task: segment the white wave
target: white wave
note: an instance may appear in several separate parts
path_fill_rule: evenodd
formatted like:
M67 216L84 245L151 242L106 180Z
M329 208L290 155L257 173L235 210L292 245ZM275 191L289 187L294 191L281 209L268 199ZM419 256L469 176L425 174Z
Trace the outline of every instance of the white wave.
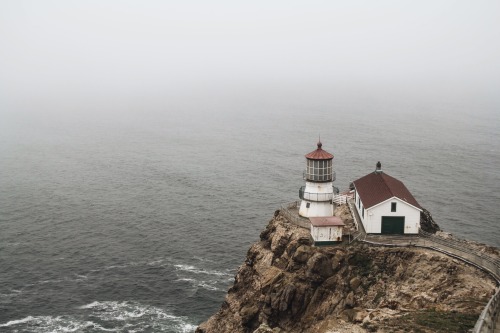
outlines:
M180 264L174 265L174 267L178 270L186 271L191 272L197 274L203 274L219 276L223 276L227 277L228 276L232 276L233 274L228 271L221 271L205 269L196 267L196 266Z
M208 281L198 280L190 278L181 278L177 280L191 283L191 285L195 287L199 287L212 291L220 291L223 290L215 286L219 281Z
M37 284L42 285L42 284L57 283L63 282L66 279L49 279L47 280L42 280L37 282Z
M8 322L4 324L0 324L0 327L6 327L13 326L15 325L25 323L34 320L34 318L35 317L29 316L19 320L13 320Z
M75 273L72 277L67 276L57 279L53 279L41 280L33 284L25 285L28 286L38 285L49 284L57 284L63 282L81 282L88 279L89 278L85 275L77 274Z
M220 291L221 289L216 287L213 283L202 281L200 281L199 286L208 290L215 291Z
M194 332L197 327L196 325L189 324L185 323L185 324L180 325L181 333L189 333Z
M116 331L116 329L107 329L96 323L89 321L81 321L69 316L59 316L55 317L49 316L29 316L22 319L10 321L4 324L0 324L0 327L21 326L22 331L37 332L51 332L56 333L77 332L90 327L104 331Z
M131 318L138 318L143 316L149 312L151 313L150 309L147 307L132 303L127 302L105 301L104 302L94 301L94 302L80 307L80 309L93 309L98 310L92 315L95 315L101 319L106 320L118 320L125 321Z
M96 307L101 303L97 301L95 301L89 304L78 307L80 309L88 309Z
M5 301L4 299L10 298L9 299L19 296L22 292L21 290L11 289L11 290L5 293L0 293L0 301Z
M197 281L196 279L188 278L179 278L178 281L190 282L191 283L196 283Z
M130 262L130 263L118 265L114 265L106 266L105 265L104 270L108 270L117 269L126 268L134 266L136 266L139 264L132 262Z
M75 277L77 277L73 280L77 282L88 280L88 276L80 274L76 274L75 272Z
M145 263L149 266L162 266L162 265L165 260L163 259L157 259L159 260L155 260Z
M117 301L96 301L79 307L79 309L90 310L90 317L94 317L106 322L112 322L115 326L117 322L121 322L119 330L122 331L132 332L136 330L141 331L141 327L151 326L158 331L162 331L173 328L181 332L192 332L196 326L188 323L186 317L176 316L167 312L163 309L157 307L141 304L137 302Z

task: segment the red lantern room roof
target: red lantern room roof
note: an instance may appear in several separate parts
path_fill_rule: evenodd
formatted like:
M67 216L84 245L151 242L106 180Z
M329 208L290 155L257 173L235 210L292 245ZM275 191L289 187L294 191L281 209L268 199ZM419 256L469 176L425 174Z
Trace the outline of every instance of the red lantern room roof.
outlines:
M322 143L319 141L317 144L317 149L311 152L304 156L308 159L317 160L327 160L332 159L335 157L333 155L322 149Z

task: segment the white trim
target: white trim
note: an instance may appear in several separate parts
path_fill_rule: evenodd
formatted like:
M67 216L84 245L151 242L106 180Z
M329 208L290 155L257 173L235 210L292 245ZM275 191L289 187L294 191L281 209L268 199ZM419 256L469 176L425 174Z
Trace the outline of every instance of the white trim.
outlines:
M365 209L371 209L383 204L387 202L388 201L395 199L399 200L399 201L408 205L420 211L420 212L424 211L420 208L419 208L396 196L394 196L390 198L376 204L368 208L365 207Z

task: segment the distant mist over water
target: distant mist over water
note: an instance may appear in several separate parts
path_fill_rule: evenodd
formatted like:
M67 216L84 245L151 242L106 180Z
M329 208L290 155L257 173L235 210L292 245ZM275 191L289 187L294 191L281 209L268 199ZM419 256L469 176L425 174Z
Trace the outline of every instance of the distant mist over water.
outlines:
M276 96L257 88L248 92L200 94L198 99L186 99L182 96L157 102L132 103L112 110L112 104L83 102L71 112L55 102L4 108L0 132L0 328L1 332L59 332L63 331L94 332L133 330L137 332L188 332L218 309L238 267L244 260L245 254L280 204L297 200L299 187L303 185L304 154L314 150L320 134L324 149L335 155L336 186L345 190L351 181L374 170L377 161L381 161L384 171L404 182L422 206L428 209L443 229L460 237L500 246L498 222L500 195L500 119L492 105L424 100L335 93L331 96L310 90L301 95L276 89Z

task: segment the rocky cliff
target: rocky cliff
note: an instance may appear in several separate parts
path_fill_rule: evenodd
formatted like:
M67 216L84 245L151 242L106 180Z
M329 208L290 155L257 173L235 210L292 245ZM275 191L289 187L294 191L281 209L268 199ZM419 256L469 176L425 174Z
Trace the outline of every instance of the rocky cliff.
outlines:
M328 333L363 332L465 332L473 326L484 306L494 292L495 282L486 274L459 261L432 251L415 248L397 248L369 247L360 243L347 244L330 247L313 247L309 231L291 224L277 213L260 236L260 241L249 249L245 263L239 268L233 285L228 291L226 298L218 312L197 328L196 333L220 333L309 332Z

